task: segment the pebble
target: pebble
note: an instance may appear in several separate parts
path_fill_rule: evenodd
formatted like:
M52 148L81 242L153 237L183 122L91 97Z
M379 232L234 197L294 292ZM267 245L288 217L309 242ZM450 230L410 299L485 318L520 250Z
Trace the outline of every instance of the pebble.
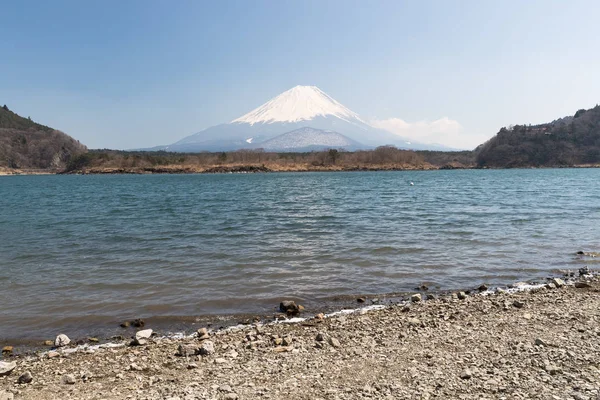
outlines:
M459 300L463 300L467 298L467 296L465 292L461 291L457 293L457 297Z
M238 398L237 394L233 393L228 393L222 398L225 400L237 400Z
M341 344L338 339L334 338L335 337L330 337L328 341L329 344L333 347L337 348L341 347Z
M150 329L145 329L147 330L143 330L136 332L135 337L135 338L132 344L137 345L143 345L147 344L148 340L151 336L154 330Z
M564 280L563 280L559 278L553 278L552 281L558 288L563 287L565 284Z
M20 384L27 384L31 382L32 382L33 378L32 374L28 371L26 371L26 372L19 376L18 381L16 381Z
M184 357L189 357L194 355L198 353L198 346L191 344L187 344L181 343L178 347L177 355Z
M364 303L366 302L366 298L364 297L359 297L358 299L357 297L357 302L360 303Z
M2 349L2 353L5 354L11 354L13 351L13 346L4 346Z
M555 375L561 372L561 368L553 364L546 364L545 367L546 372L547 372L551 375Z
M324 334L320 332L316 335L315 339L316 341L321 342L325 340L325 334Z
M539 338L536 338L534 342L535 345L538 346L543 346L548 347L548 344L546 342Z
M59 334L56 338L54 344L55 347L63 347L69 345L71 341L65 334Z
M585 282L577 281L579 282L575 282L574 286L577 288L590 288L591 286L591 285Z
M207 328L201 328L197 330L197 335L199 340L206 340L210 338Z
M218 390L222 392L229 393L233 392L233 391L230 385L221 385Z
M422 298L421 294L413 294L411 297L411 301L414 302L419 302L423 299Z
M460 378L463 379L471 379L472 375L472 374L471 370L467 368L468 369L463 370L461 374L460 373Z
M214 343L211 341L205 340L202 344L199 349L199 354L205 356L210 355L214 353Z
M74 385L76 382L75 376L71 374L67 374L62 376L62 382L63 384Z
M513 306L516 308L520 308L519 309L524 307L525 305L524 301L516 300L513 302Z
M10 374L16 367L16 362L12 362L0 361L0 376L2 376Z

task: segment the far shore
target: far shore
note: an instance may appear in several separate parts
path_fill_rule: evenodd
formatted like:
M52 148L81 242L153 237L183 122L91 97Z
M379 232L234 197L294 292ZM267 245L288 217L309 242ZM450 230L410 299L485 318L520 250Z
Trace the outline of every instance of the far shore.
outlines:
M204 174L227 173L265 173L288 172L366 172L389 171L423 171L446 170L494 170L517 169L577 169L600 168L600 165L543 166L543 167L526 166L511 168L484 168L473 166L444 166L424 165L420 166L406 165L364 165L351 167L345 166L318 166L306 165L286 166L247 164L233 165L190 166L172 165L149 167L93 167L69 171L61 170L17 169L10 169L6 168L0 169L0 176L33 175L103 175L134 174L138 175L147 174Z

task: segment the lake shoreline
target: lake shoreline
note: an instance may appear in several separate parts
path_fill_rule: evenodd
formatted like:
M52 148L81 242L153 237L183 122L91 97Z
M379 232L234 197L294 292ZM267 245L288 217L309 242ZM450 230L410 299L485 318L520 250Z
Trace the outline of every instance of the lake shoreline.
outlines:
M585 398L598 395L598 387L588 382L600 379L600 371L594 368L593 356L600 348L597 309L600 305L600 283L597 276L584 272L569 285L557 277L537 286L514 285L514 290L483 294L460 292L446 293L427 300L427 292L417 293L407 302L349 312L334 313L324 318L318 316L294 323L261 324L210 332L201 340L197 334L176 337L151 336L145 345L131 346L127 340L100 348L96 346L62 347L54 351L3 359L17 363L11 374L0 378L0 393L11 393L16 398L50 399L67 397L77 399L97 398L116 399L129 395L133 398L214 398L241 399L266 396L273 399L341 396L345 398L359 398L367 391L373 398L403 398L412 396L454 398L474 398L478 395L538 398L547 398L552 393L578 393ZM18 377L29 371L34 379L31 383L17 384Z
M238 174L261 173L274 173L327 172L366 172L405 171L474 170L502 170L529 169L533 170L562 169L593 169L600 168L600 165L540 166L523 166L511 168L480 167L474 166L437 166L433 165L421 166L395 166L391 165L346 167L330 166L302 166L296 168L244 164L240 165L216 165L203 167L195 166L186 167L175 166L133 168L88 168L79 170L65 171L4 169L0 170L0 176L52 175L165 175L169 174L178 175L231 173Z

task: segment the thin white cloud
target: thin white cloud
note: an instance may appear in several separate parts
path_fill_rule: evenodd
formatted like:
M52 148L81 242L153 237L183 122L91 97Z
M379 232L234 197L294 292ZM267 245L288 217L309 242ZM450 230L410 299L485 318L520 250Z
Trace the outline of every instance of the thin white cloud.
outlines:
M373 126L412 140L428 144L440 144L448 147L460 149L472 149L488 139L485 135L475 135L465 133L463 127L458 121L445 117L432 121L420 121L412 123L403 120L399 118L392 118L380 120L375 118L369 122Z

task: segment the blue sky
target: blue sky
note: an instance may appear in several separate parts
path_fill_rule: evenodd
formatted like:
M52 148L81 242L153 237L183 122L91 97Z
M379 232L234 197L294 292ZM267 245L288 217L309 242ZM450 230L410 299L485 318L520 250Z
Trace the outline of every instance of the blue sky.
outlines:
M502 125L545 122L597 104L600 98L600 54L597 40L600 36L600 1L517 1L285 1L96 1L3 1L0 29L0 102L20 114L65 131L92 148L129 148L168 144L207 127L232 120L295 85L315 85L372 123L403 133L469 148L492 136Z

